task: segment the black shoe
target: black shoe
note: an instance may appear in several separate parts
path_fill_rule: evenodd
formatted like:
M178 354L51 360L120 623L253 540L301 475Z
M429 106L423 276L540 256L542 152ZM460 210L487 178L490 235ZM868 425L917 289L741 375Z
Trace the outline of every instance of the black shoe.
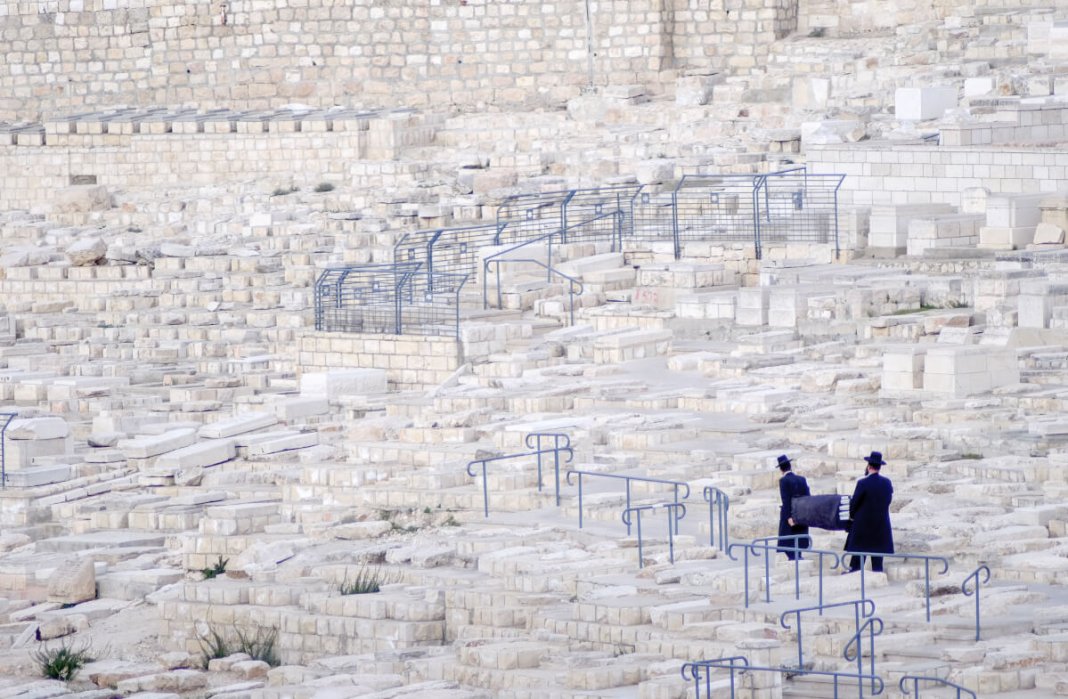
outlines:
M857 569L853 569L842 572L841 575L846 575L856 573L860 571Z

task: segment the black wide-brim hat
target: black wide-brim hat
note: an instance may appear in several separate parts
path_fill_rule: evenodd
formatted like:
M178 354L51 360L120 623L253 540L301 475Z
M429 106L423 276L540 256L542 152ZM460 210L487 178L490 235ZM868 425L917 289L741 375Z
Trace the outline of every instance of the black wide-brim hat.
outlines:
M791 467L791 462L789 458L785 455L781 455L777 457L777 466L781 469L787 468Z
M870 455L863 458L867 463L873 466L879 466L887 464L883 461L881 452L876 451L872 451Z

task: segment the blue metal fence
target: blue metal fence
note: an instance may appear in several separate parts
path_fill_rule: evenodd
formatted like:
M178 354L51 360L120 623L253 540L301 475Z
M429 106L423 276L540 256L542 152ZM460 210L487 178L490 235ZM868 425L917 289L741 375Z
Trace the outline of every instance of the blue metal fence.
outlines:
M317 330L327 332L377 333L459 337L459 295L468 278L466 274L441 273L431 276L420 263L390 263L326 269L318 277L315 288L315 326Z
M327 270L320 278L325 287L316 289L316 325L342 331L411 334L428 334L423 327L437 324L436 303L405 301L398 283L382 283L382 274L405 278L413 287L406 296L448 294L457 288L457 281L479 273L479 261L486 247L521 244L546 237L551 243L606 242L616 251L628 240L671 243L676 259L682 256L684 244L699 241L751 244L758 259L768 242L802 242L834 245L836 254L840 251L838 209L838 193L844 174L813 174L801 167L760 175L704 174L683 176L671 189L658 191L637 184L511 196L499 206L496 223L415 231L403 234L393 248L393 262L378 272L379 282L373 289L355 281L352 275L376 264L354 267L339 281L339 270ZM363 308L358 314L351 311L354 306ZM397 322L406 313L412 319Z

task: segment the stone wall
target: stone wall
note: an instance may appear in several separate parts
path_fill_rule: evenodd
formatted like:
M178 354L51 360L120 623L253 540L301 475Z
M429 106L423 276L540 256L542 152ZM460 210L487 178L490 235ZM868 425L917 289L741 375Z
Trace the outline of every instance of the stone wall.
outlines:
M460 342L450 338L346 333L326 333L316 332L300 337L298 351L298 368L300 372L324 371L337 369L370 368L385 370L392 388L399 390L418 390L439 385L454 372L462 363Z
M1014 9L1025 10L1029 9L1048 10L1055 6L1046 0L975 0L965 3L954 0L800 0L799 20L797 30L801 34L817 33L828 36L852 36L873 33L895 33L900 27L934 21L941 21L948 17L970 17L982 14L984 9L997 8L999 12Z
M0 4L0 33L5 45L5 60L0 63L0 119L38 120L54 115L118 104L138 106L196 103L200 107L270 108L296 102L322 106L339 105L483 108L489 105L533 107L563 104L587 85L640 84L655 92L672 91L676 69L711 71L756 65L774 40L796 28L798 0L560 0L549 4L538 0L459 0L420 2L401 0L276 0L191 0L179 4L160 0L8 0Z
M17 134L14 142L0 143L0 210L50 207L56 204L55 190L74 184L91 183L118 190L175 183L198 186L224 181L275 180L274 186L314 186L321 182L356 183L366 176L381 184L395 183L412 169L392 162L404 148L429 143L435 132L435 115L384 112L361 119L303 119L296 117L244 122L216 120L141 120L109 121L106 115L70 121L47 122L41 132ZM25 145L32 136L36 145ZM15 136L0 132L0 138Z
M942 203L959 207L964 189L982 187L995 194L1009 194L1068 191L1068 149L1061 147L1038 150L1026 148L995 147L973 148L874 144L868 147L856 145L813 147L809 154L809 165L813 172L837 172L847 174L838 197L842 205L921 204Z

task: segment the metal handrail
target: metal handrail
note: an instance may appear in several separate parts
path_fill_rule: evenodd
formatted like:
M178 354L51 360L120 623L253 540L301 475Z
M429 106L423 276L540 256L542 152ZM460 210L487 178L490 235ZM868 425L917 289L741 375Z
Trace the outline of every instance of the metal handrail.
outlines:
M911 680L913 689L912 694L918 699L920 695L919 688L919 682L935 682L947 687L956 688L956 699L961 699L963 691L973 699L977 699L977 693L943 678L925 676L911 675L906 674L899 680L899 689L905 696L909 696L909 690L906 685Z
M483 274L484 291L490 263L496 266L497 274L498 308L502 307L503 301L500 281L499 266L503 263L529 263L537 265L545 269L550 275L555 274L568 280L569 308L569 324L574 326L574 308L575 296L583 294L584 286L580 281L539 260L532 258L509 258L505 259L492 259L485 262L487 273ZM484 298L484 308L486 303Z
M728 495L723 491L713 486L705 486L703 493L704 500L709 504L709 546L718 546L719 550L725 552L729 544L728 513L730 500ZM719 535L717 540L716 533L718 524Z
M990 581L991 576L991 572L988 566L984 564L980 564L978 568L965 578L961 585L961 591L966 596L975 595L975 640L980 641L980 597L979 592L981 585ZM974 592L970 592L968 588L968 582L974 579L975 585ZM980 572L985 575L984 579L980 580Z
M578 482L579 528L583 528L583 510L582 506L583 498L583 476L617 479L626 480L625 490L626 494L626 509L630 509L632 505L631 492L631 483L634 481L665 484L674 486L674 502L679 504L679 487L685 488L685 493L681 499L686 500L690 494L690 486L686 482L640 476L630 476L590 471L576 470L567 470L566 475L566 481L568 485L572 485L572 475L578 475ZM629 524L626 530L629 536L630 532Z
M668 515L669 561L674 564L674 535L678 528L678 522L685 517L686 509L684 503L672 502L653 504L626 508L622 513L622 521L630 530L631 524L631 513L637 513L636 519L639 561L639 569L644 567L642 530L641 523L641 512L662 508L666 510Z
M554 455L555 498L556 506L560 505L560 449L567 450L568 454L567 463L573 461L573 452L571 448L569 435L562 433L528 433L524 439L524 443L528 448L537 450L538 454L537 466L538 470L538 488L541 492L543 483L542 474L542 440L552 438ZM532 437L534 442L532 445Z
M834 681L833 690L835 699L839 696L839 679L857 680L861 689L859 697L863 697L863 680L870 680L872 685L871 696L877 696L885 690L884 681L879 676L830 671L807 670L792 668L758 666L750 665L747 658L743 656L732 656L713 660L706 660L684 663L680 670L682 678L687 681L693 679L695 690L694 699L702 699L702 696L712 699L711 669L727 669L730 674L730 698L735 699L736 693L735 671L746 672L754 671L773 672L794 676L799 675L808 675L832 677ZM705 693L701 694L701 669L705 669Z
M863 674L863 649L862 645L864 630L868 631L870 666L870 676L875 677L875 636L881 634L884 629L884 624L881 618L873 616L865 620L846 644L843 650L843 656L846 661L856 661L858 674ZM855 648L855 658L850 655L851 648ZM860 683L860 693L863 694L862 679ZM872 687L873 693L875 688L873 683ZM876 630L876 623L879 628Z
M823 604L824 583L823 558L828 555L834 559L834 563L830 566L831 570L838 568L842 562L842 557L836 552L827 550L811 549L787 549L777 545L771 545L770 542L782 539L795 540L810 537L806 534L777 537L764 537L755 539L751 542L742 542L729 545L726 552L728 557L732 560L738 560L731 552L737 547L742 547L744 553L745 607L749 607L749 578L748 571L750 550L757 557L762 550L765 554L769 552L777 552L787 550L802 551L807 554L813 554L817 556L818 583L818 598L819 604ZM771 603L770 590L771 586L770 563L770 556L765 555L765 602ZM795 574L795 599L800 599L799 562L796 556L794 560Z
M950 563L949 559L943 556L909 553L902 554L896 553L860 552L847 550L841 556L859 556L861 559L859 568L861 583L860 595L862 599L866 598L865 573L864 574L865 564L868 557L898 558L904 561L911 559L924 559L925 590L926 621L930 622L931 618L930 565L932 561L940 561L943 565L943 569L940 574L948 573Z
M467 474L472 477L477 477L477 475L472 469L477 464L481 464L482 468L482 475L484 503L484 517L488 517L488 491L487 474L486 470L489 463L503 460L537 455L540 462L541 454L555 453L558 460L560 451L565 451L569 453L568 462L573 458L573 453L569 446L564 448L541 449L530 452L509 454L473 460L468 463L466 469Z
M7 418L0 430L0 488L6 488L6 431L13 419L18 417L18 413L0 412L0 417L5 417Z
M803 608L787 610L780 615L780 625L787 630L791 628L787 621L787 616L793 614L796 619L796 627L798 658L797 668L804 668L803 653L803 634L801 622L801 613L818 610L820 617L826 609L845 607L852 607L854 614L854 623L855 634L860 632L862 618L868 618L873 616L875 611L875 603L871 600L854 600L852 601L820 605Z

